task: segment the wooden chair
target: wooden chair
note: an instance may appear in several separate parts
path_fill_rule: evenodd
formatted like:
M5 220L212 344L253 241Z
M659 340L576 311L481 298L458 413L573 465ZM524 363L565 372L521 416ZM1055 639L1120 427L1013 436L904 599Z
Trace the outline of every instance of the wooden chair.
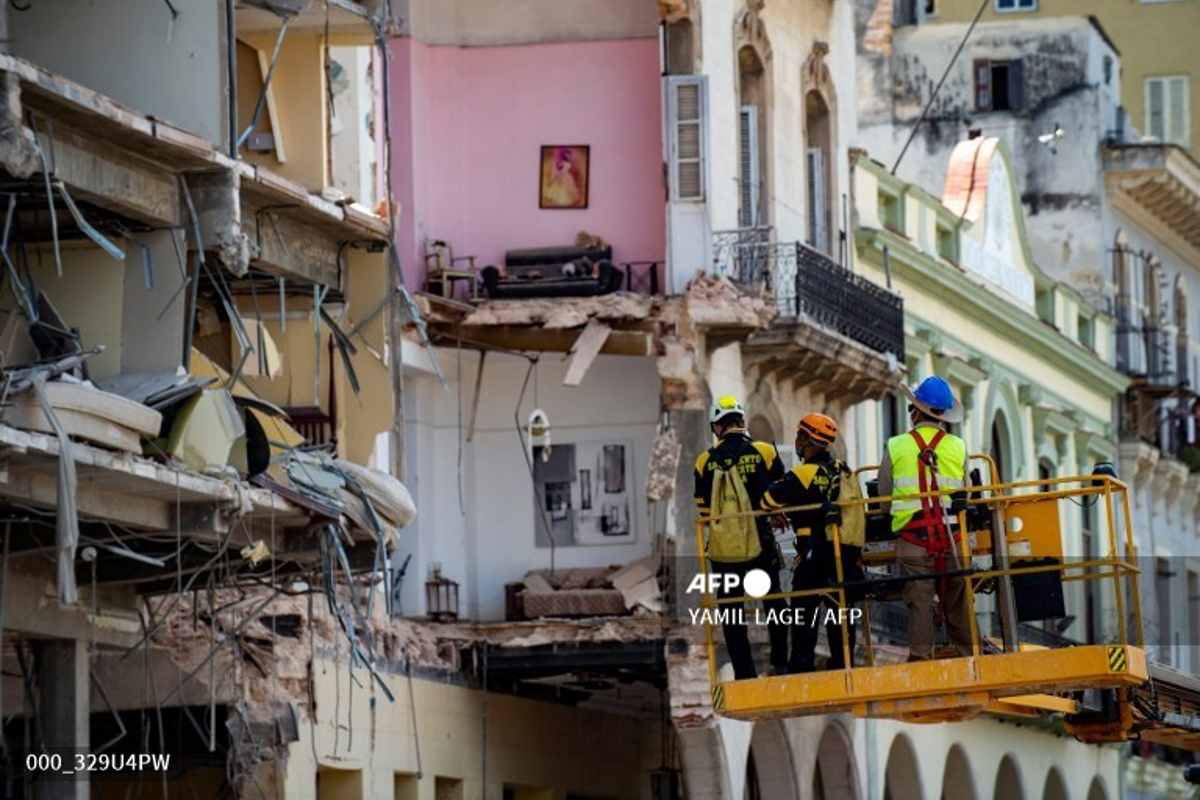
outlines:
M478 300L478 274L476 270L474 255L455 256L450 244L443 240L427 240L425 244L426 285L427 291L434 293L434 286L443 297L454 298L456 282L463 281L467 283L469 300Z

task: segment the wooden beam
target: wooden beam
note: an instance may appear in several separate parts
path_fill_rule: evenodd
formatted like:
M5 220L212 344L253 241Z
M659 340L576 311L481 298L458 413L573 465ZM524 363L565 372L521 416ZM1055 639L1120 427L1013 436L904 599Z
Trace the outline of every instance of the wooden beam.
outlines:
M579 335L571 349L572 358L563 382L565 386L579 386L587 371L604 345L612 331L610 326L593 318L587 324L584 329Z

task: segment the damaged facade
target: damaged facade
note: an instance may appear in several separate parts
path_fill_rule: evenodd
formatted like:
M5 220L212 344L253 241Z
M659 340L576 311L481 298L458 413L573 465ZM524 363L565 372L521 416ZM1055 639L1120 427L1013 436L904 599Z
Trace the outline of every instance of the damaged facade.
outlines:
M388 587L356 576L372 570L383 576L398 534L416 510L394 467L398 314L389 221L373 211L386 182L345 157L338 141L363 133L324 114L328 95L353 119L378 113L369 66L387 18L350 3L270 12L192 2L116 9L84 3L7 9L7 52L0 57L4 85L3 420L0 430L5 535L3 560L4 766L7 796L73 797L184 793L243 793L269 773L311 706L293 684L311 685L312 656L297 675L275 642L313 633L313 605L327 659L362 665L368 675L402 649L387 628ZM48 767L90 752L114 758L155 752L170 764L150 779L132 770L64 778ZM323 88L326 31L336 33L342 81Z
M1020 734L994 719L922 731L840 715L748 725L719 718L712 710L702 629L689 623L685 587L698 569L691 460L712 443L705 412L714 395L738 394L754 437L787 446L801 414L820 409L841 422L840 455L864 465L874 458L900 378L945 370L960 389L978 383L973 419L982 437L998 407L1011 414L1014 465L1038 456L1098 459L1111 454L1102 393L1124 382L1106 363L1108 310L1089 305L1109 284L1084 244L1049 255L1056 232L1038 233L1006 263L1020 280L990 287L955 270L945 280L983 311L999 300L1058 328L1030 334L1047 353L1069 354L1088 408L1069 416L1061 396L1004 388L1022 367L1000 343L974 344L940 332L930 272L991 241L1024 242L1016 202L984 225L847 152L894 122L892 98L869 96L871 129L858 136L861 9L849 3L618 0L599 13L581 0L483 4L464 0L211 4L197 0L118 10L78 1L8 10L0 165L7 174L3 351L8 403L0 430L0 496L7 510L2 575L4 770L35 796L203 796L541 800L863 797L909 796L988 771L1000 796L1024 796L1019 769L1045 776L1045 793L1086 772L1091 800L1115 792L1114 756L1072 745L971 766L954 742L961 736L1014 742ZM170 754L170 771L32 784L19 759L39 747ZM1082 75L1102 62L1103 36L1071 22L1046 45ZM1192 182L1172 151L1110 151L1111 166ZM95 32L115 30L143 67L135 76ZM876 69L929 74L916 55ZM1063 92L1098 109L1108 88ZM924 741L945 758L918 765ZM917 149L945 155L932 138Z
M1011 16L978 24L947 73L952 54L968 30L965 23L917 25L898 23L887 3L858 2L860 85L875 87L863 96L862 141L882 167L933 193L941 189L943 152L974 129L1003 141L1013 154L1014 177L1034 262L1076 292L1082 303L1064 307L1062 295L1033 282L1025 293L1043 319L1052 314L1055 328L1106 359L1130 379L1117 399L1113 420L1118 471L1130 483L1135 530L1144 534L1138 545L1155 577L1142 585L1142 606L1151 658L1180 670L1197 668L1192 632L1198 616L1188 587L1195 583L1196 509L1194 390L1199 335L1188 297L1195 296L1200 254L1197 238L1197 163L1178 145L1142 141L1140 120L1126 113L1121 92L1122 55L1096 19ZM1170 761L1177 758L1142 745L1124 769L1127 789L1156 797L1184 791ZM889 213L904 219L905 193L880 193L887 228ZM978 76L1005 80L1006 95L980 93ZM939 220L938 241L958 227L958 219ZM946 80L930 105L932 89L945 72ZM1108 315L1114 322L1110 334L1097 322Z

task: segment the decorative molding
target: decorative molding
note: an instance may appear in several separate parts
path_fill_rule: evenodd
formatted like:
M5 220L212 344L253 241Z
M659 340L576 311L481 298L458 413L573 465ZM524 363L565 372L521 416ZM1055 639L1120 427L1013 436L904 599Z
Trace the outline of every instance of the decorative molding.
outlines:
M1039 386L1031 384L1021 384L1018 390L1018 397L1022 403L1032 406L1041 406L1044 401L1044 397L1043 390Z
M746 5L738 14L735 21L735 26L738 50L744 46L751 46L757 50L764 65L772 59L772 48L765 24L760 17L760 13L765 5L765 0L747 0Z
M1168 509L1179 497L1185 482L1189 475L1189 470L1183 463L1172 459L1160 459L1154 467L1154 490L1152 494L1156 499L1161 498L1164 502L1164 506Z
M1034 432L1035 437L1039 439L1047 435L1051 436L1057 439L1069 436L1076 429L1076 421L1059 410L1043 406L1037 406L1032 409Z
M802 93L806 94L810 91L818 91L824 98L832 114L836 101L836 94L830 71L825 59L829 52L829 46L827 42L818 40L813 43L811 52L804 64L801 75L802 85Z
M933 328L924 328L917 331L915 336L923 342L927 348L927 352L941 352L944 348L944 337L941 331Z
M1191 528L1189 532L1194 534L1197 525L1196 514L1199 509L1197 504L1200 499L1200 474L1189 473L1184 483L1184 487L1181 497L1180 518L1183 523L1190 524Z
M1107 434L1079 427L1074 433L1076 456L1081 472L1088 471L1096 462L1117 460L1117 456L1112 438Z
M1119 444L1119 454L1121 469L1130 473L1127 479L1136 492L1144 489L1154 471L1155 466L1160 456L1159 450L1141 441L1126 441Z

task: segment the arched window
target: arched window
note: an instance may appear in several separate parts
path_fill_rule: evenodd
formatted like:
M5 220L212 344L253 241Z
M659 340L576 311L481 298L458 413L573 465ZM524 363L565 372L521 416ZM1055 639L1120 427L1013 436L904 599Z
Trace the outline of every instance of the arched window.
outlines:
M833 150L831 112L825 100L818 91L808 91L805 98L808 231L807 243L815 249L831 255L832 237L831 203L832 198L831 175L834 165L831 158Z
M968 758L962 746L954 745L948 753L943 775L941 799L946 800L976 800L976 794L973 776Z
M677 21L665 23L664 29L666 60L666 70L668 74L677 75L683 75L694 74L696 61L695 46L695 27L691 18L686 17Z
M1147 357L1147 375L1153 379L1164 380L1170 376L1170 353L1173 348L1173 343L1167 341L1165 327L1166 317L1163 304L1162 293L1164 280L1162 270L1157 258L1150 256L1145 274L1145 317L1143 327Z
M923 797L915 752L909 738L903 734L899 734L893 739L886 764L883 798L887 800L919 800Z
M767 85L765 65L756 48L746 45L738 50L739 86L739 224L743 227L753 227L767 224L767 205L766 201L768 108Z
M814 766L813 785L813 800L856 800L860 797L854 765L853 748L843 728L836 723L828 723L819 743Z
M1132 255L1129 249L1127 238L1123 231L1119 231L1115 240L1113 252L1113 282L1116 286L1117 348L1117 367L1127 373L1135 369L1133 344L1135 335L1135 299L1133 295Z
M1025 795L1022 784L1020 773L1011 755L1006 755L1003 759L997 772L993 796L995 800L1025 800Z
M1178 384L1191 383L1190 378L1192 373L1190 359L1187 295L1187 288L1183 276L1179 275L1176 279L1173 300L1174 321L1176 330L1175 337L1175 379Z
M1009 430L1006 418L1002 413L998 413L994 419L991 430L990 454L996 463L997 471L1002 482L1013 480L1008 457L1010 450Z
M744 800L764 800L759 784L757 771L755 764L753 750L748 755L745 778L744 790L743 794Z
M1068 796L1067 790L1062 776L1057 768L1051 768L1047 775L1043 792L1043 800L1067 800Z
M799 800L800 794L797 787L795 756L790 746L781 721L755 722L750 744L750 759L747 767L746 798L761 798L767 800Z

